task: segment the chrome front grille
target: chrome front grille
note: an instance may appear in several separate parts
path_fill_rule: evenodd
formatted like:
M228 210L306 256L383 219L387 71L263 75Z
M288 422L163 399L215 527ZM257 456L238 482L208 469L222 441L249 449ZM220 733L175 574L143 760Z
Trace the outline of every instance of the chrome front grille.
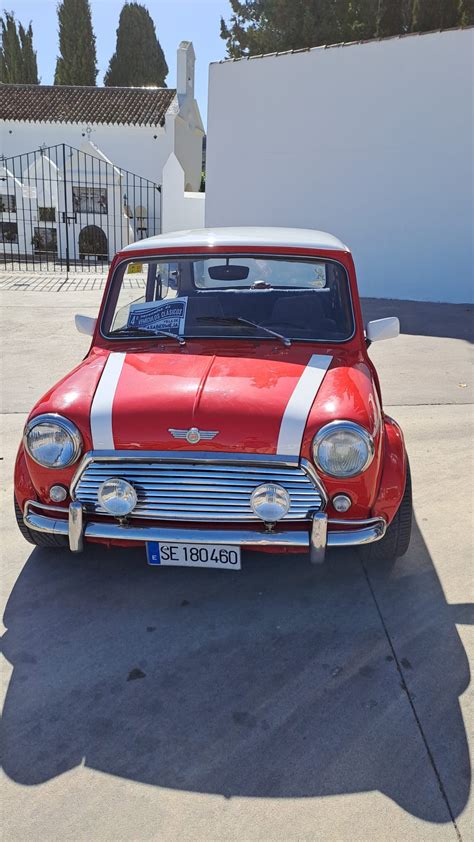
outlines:
M215 461L194 459L172 459L168 453L166 458L104 458L89 457L73 484L72 497L83 504L88 513L108 514L98 503L97 492L101 483L112 476L121 477L134 485L139 501L131 517L171 521L260 521L250 509L250 496L255 487L270 480L287 488L292 504L284 520L295 521L306 519L324 507L324 496L309 468L296 464L279 463L261 464L248 461L230 461L214 456Z

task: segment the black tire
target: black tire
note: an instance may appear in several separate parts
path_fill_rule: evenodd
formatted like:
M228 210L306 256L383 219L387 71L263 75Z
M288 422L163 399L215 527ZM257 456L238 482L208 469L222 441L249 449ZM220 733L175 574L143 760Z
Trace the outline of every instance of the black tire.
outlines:
M398 512L381 540L360 548L361 556L364 561L391 561L404 555L407 551L409 546L411 534L413 506L412 501L412 489L410 467L407 458L407 468L405 490Z
M18 527L24 538L30 543L37 546L56 549L63 548L69 548L69 539L65 536L39 532L30 529L25 525L22 512L15 498L14 503L15 515Z

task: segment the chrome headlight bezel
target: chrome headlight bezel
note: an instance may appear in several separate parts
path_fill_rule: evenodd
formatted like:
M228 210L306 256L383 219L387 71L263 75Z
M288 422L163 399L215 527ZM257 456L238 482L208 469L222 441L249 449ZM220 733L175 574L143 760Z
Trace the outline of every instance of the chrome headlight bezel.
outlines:
M338 479L350 479L363 473L370 466L375 454L375 447L373 439L369 432L365 428L354 422L345 420L338 420L329 423L322 427L314 437L312 444L313 459L317 468L325 475ZM342 431L348 431L359 436L366 448L366 457L364 461L356 470L343 472L336 472L328 470L328 466L321 463L319 456L319 449L321 444L333 435Z
M83 442L81 434L75 424L63 416L56 413L45 413L35 417L28 422L25 427L23 437L23 445L30 458L37 464L44 468L54 470L63 469L75 463L81 454L83 449ZM38 459L30 448L28 439L31 432L42 424L48 424L57 427L69 436L72 446L72 453L68 460L59 464L48 464Z

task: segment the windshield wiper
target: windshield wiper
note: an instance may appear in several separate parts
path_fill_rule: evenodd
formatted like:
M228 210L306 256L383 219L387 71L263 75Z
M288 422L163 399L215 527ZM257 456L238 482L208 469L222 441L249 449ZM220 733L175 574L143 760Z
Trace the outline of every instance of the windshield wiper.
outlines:
M170 332L162 330L156 330L139 327L125 326L116 330L112 331L111 335L116 335L131 336L135 335L164 336L174 339L181 345L185 345L186 343L184 338L180 335L174 334Z
M271 335L281 340L285 346L291 346L291 340L283 335L265 326L246 319L241 317L230 317L208 316L204 316L202 317L198 317L197 321L225 325L245 324L262 330Z

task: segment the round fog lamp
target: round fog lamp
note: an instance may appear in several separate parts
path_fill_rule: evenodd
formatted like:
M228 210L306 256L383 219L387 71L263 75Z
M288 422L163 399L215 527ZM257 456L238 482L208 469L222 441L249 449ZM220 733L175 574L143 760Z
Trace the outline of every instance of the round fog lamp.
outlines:
M266 523L273 523L281 519L288 513L290 506L290 497L286 489L277 484L271 483L264 483L253 490L250 500L250 504L253 512Z
M122 478L116 477L112 477L103 482L99 487L97 494L100 505L110 514L117 517L123 517L129 514L133 510L137 503L137 495L133 486Z
M50 499L54 502L61 502L65 500L67 496L67 489L60 485L52 485L49 492Z
M332 500L333 505L336 511L342 513L346 512L351 507L352 503L351 499L348 495L342 494L338 494L333 497Z

